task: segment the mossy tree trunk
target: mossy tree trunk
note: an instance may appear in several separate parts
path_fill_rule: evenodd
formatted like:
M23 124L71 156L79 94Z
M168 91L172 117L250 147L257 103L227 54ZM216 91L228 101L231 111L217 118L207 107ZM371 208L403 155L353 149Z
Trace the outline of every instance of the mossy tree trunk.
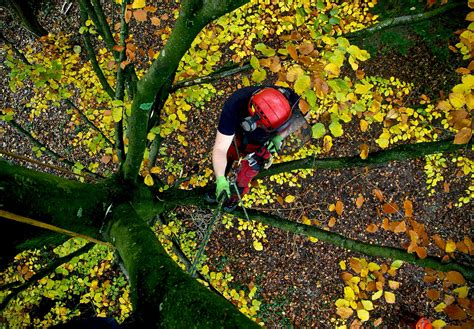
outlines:
M5 7L14 15L16 16L20 23L22 25L31 32L37 37L39 37L49 34L41 25L38 21L35 12L34 8L33 1L29 0L0 0L0 6Z

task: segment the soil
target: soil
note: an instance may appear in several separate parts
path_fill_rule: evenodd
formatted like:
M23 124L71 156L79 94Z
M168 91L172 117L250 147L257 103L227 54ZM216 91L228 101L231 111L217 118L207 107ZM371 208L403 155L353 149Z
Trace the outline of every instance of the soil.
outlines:
M309 178L301 182L301 188L275 186L275 192L283 196L295 195L297 201L283 206L277 203L257 209L299 222L305 216L332 231L352 239L385 246L404 247L408 240L404 234L398 234L380 229L374 233L368 233L366 229L369 224L381 225L386 216L392 221L404 219L399 213L388 215L381 212L381 203L374 194L374 188L382 191L386 202L396 203L402 210L405 199L413 201L415 221L424 224L429 236L438 234L444 239L462 240L464 236L472 236L472 209L469 204L460 208L451 206L471 183L468 178L459 176L456 167L451 164L445 171L445 180L450 183L449 191L444 190L441 183L432 197L425 187L424 159L390 163L384 167L338 170L318 170ZM207 247L210 269L223 269L233 274L235 287L245 287L252 283L258 286L257 299L263 302L262 309L258 316L270 328L330 328L335 326L336 312L335 300L344 297L344 283L340 276L340 260L349 263L350 257L361 257L378 264L390 264L393 260L372 258L321 242L311 242L306 238L272 228L266 228L267 240L262 251L256 252L252 246L253 240L249 232L241 232L235 227L228 229L220 224L215 230ZM441 91L436 88L439 79L452 81L453 77L445 62L437 62L435 56L426 56L430 46L419 43L404 56L394 51L377 55L364 65L363 69L367 75L394 77L414 83L421 92L413 96L416 100L421 93L431 92L430 97L438 97ZM432 320L442 318L456 325L445 314L435 313L434 308L440 301L430 301L425 292L434 285L423 282L424 269L405 263L393 279L401 283L396 291L396 302L391 305L380 299L377 308L371 312L371 319L382 318L382 328L406 327L399 320L409 313L424 315ZM174 154L189 170L197 162L210 168L210 154L220 109L228 94L213 99L208 111L198 111L189 119L189 131L197 131L188 139L190 153ZM44 120L31 122L31 129L43 132L43 142L60 153L70 155L74 160L85 161L88 157L86 151L80 149L70 150L66 145L70 136L52 127L63 127L69 118L62 109L54 109ZM0 123L1 148L28 157L32 156L32 145L8 125ZM355 122L353 127L346 128L346 137L336 140L329 157L356 155L361 139ZM69 13L62 16L41 16L41 23L52 32L62 30L77 31L78 5L73 5ZM9 25L3 33L19 48L32 41L31 36L22 29L1 9L0 14ZM3 107L21 108L31 94L12 94L8 88L6 68L0 82ZM150 24L150 30L141 30L137 37L149 43L148 47L161 45ZM243 76L236 75L218 82L217 88L228 91L234 90ZM327 208L340 199L344 205L344 212L339 216ZM61 163L44 155L36 159L42 162L65 168ZM64 175L54 169L23 162L25 166ZM443 255L431 240L427 253L436 256ZM191 207L179 209L178 213L185 218L195 210ZM357 208L355 199L361 194L365 200L361 208ZM28 123L27 114L21 114L18 121L22 124ZM175 144L167 144L168 150L180 150ZM460 259L472 264L472 258L460 255ZM330 217L336 217L335 225L328 228ZM60 1L48 1L54 6L61 6ZM263 185L270 181L265 179Z

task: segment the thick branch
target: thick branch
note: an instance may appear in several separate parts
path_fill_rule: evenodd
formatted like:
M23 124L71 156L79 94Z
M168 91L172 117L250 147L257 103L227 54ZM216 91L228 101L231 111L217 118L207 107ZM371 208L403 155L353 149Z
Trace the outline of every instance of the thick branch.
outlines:
M259 174L257 178L269 176L298 169L337 169L383 165L391 161L402 161L420 157L431 154L451 152L462 149L469 148L472 146L472 141L467 144L461 145L453 144L451 139L446 141L428 142L421 143L400 145L388 150L370 153L367 159L361 159L360 156L319 159L316 157L309 157L302 159L276 164L267 170Z
M402 16L393 18L390 18L376 24L367 28L343 35L347 38L356 38L361 37L365 35L380 31L384 29L402 25L406 25L423 21L442 14L446 12L456 8L462 5L465 5L465 1L460 2L451 2L445 5L433 10L419 14Z
M22 284L12 288L1 286L0 290L10 289L11 293L4 298L0 304L0 313L4 310L10 301L14 298L21 292L28 288L37 281L40 280L54 271L58 267L68 262L74 258L88 252L95 244L93 243L87 243L86 245L66 256L57 259L52 262L39 272L35 274L29 279Z
M141 326L148 328L155 327L163 327L174 328L178 327L189 328L199 327L206 328L229 327L259 327L235 309L233 305L222 297L213 293L186 274L179 267L166 253L154 234L144 221L140 219L129 204L121 204L114 208L112 212L113 217L111 226L107 230L110 240L113 241L121 257L130 278L132 303L137 316L137 320Z
M314 226L307 225L294 222L275 216L251 210L247 210L249 217L254 220L273 227L279 228L286 231L310 237L314 237L320 240L334 245L370 256L397 259L421 266L426 267L445 272L453 270L462 273L467 280L474 281L474 268L470 266L453 263L443 263L440 259L433 257L428 257L424 259L420 259L414 254L410 254L404 250L392 247L375 245L350 239L339 234L321 229ZM234 213L243 218L244 214L243 211L235 211Z

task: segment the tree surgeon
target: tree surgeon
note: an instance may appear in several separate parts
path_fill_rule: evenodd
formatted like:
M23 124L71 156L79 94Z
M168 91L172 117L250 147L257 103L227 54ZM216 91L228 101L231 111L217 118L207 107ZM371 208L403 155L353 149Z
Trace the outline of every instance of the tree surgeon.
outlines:
M216 198L223 196L228 198L224 204L224 210L231 211L238 205L239 195L246 194L249 190L249 184L262 168L267 168L271 165L272 154L281 150L283 139L289 135L293 129L302 120L306 123L299 110L298 106L299 96L290 89L276 86L260 87L253 86L240 89L233 93L224 104L219 122L212 154L212 160L214 172L216 179ZM235 160L240 160L240 164L236 172L235 184L236 188L232 187L227 177Z

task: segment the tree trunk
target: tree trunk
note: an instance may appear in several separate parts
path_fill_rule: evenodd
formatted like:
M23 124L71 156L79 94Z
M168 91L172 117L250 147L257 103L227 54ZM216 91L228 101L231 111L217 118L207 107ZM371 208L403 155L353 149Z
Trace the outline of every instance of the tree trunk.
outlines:
M0 6L6 7L12 14L16 15L22 25L31 32L37 37L39 37L49 34L39 23L37 19L35 14L34 7L31 1L25 0L5 0L0 3Z

